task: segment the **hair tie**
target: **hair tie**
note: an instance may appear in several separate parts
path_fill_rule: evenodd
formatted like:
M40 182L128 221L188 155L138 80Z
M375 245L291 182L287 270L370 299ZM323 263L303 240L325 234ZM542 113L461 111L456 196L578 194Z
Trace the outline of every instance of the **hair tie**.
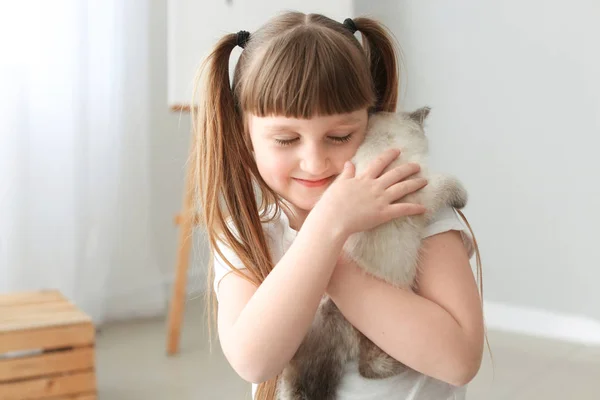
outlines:
M237 33L237 40L236 42L237 46L242 47L240 48L245 48L250 36L250 33L247 31L242 30Z
M349 29L352 33L353 34L358 30L354 22L351 18L347 18L343 23L344 26Z

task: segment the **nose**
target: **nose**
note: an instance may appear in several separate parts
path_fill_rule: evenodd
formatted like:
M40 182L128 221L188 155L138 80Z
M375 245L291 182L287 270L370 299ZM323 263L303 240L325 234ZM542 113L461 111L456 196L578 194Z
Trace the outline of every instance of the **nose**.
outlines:
M325 150L320 148L318 145L311 145L306 148L302 155L300 164L300 168L306 173L316 177L322 177L325 173L329 167L330 161L329 156Z

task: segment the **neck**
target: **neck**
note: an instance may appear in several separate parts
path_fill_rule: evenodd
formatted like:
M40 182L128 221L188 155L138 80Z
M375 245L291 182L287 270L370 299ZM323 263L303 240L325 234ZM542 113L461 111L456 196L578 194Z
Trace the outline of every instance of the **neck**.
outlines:
M299 231L307 217L310 211L311 210L304 210L297 207L286 201L285 203L288 209L283 208L283 212L285 212L288 218L289 222L289 226L294 230Z

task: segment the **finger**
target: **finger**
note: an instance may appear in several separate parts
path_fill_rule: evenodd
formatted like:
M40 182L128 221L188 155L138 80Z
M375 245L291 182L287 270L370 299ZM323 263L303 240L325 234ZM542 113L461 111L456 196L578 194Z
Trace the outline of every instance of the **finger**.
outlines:
M384 186L384 188L388 188L394 184L398 183L420 171L420 165L415 163L407 163L409 164L404 164L389 170L379 177L378 179Z
M354 164L350 161L347 161L344 165L344 167L342 173L339 175L344 178L350 178L354 177L355 172L355 168Z
M391 220L402 217L420 215L426 213L427 211L426 207L420 204L412 203L398 203L396 204L391 204L387 209L388 216L389 220Z
M363 175L374 179L379 177L386 167L400 155L400 149L389 149L384 152L369 164L365 170Z
M386 190L386 196L391 203L397 201L410 194L426 186L428 182L425 178L414 178L416 179L411 179L400 182L393 185Z

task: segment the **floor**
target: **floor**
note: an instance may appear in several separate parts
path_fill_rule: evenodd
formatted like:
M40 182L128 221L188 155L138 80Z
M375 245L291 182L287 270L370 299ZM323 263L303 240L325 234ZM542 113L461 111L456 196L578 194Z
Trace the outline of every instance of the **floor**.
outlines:
M217 343L213 343L212 354L209 350L201 303L197 301L190 301L187 307L180 352L177 356L169 357L165 354L166 332L164 319L147 320L109 325L102 328L97 337L97 372L100 400L250 400L250 387L238 377L226 362ZM480 372L469 386L468 400L593 400L600 399L600 348L529 337L499 332L489 332L494 368L487 350Z

